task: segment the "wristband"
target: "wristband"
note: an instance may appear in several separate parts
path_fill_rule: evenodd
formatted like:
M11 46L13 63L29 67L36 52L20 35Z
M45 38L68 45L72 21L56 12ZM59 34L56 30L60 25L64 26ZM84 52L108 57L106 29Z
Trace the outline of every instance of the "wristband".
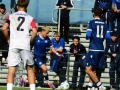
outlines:
M57 56L59 53L56 53Z

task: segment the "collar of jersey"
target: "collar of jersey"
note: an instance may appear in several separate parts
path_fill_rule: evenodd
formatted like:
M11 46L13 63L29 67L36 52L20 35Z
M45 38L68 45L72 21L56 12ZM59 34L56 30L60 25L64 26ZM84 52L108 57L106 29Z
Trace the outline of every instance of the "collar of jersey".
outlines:
M25 11L24 11L19 11L17 12L26 13Z
M101 19L99 18L93 18L96 19Z
M39 33L39 37L42 39L45 39L40 35Z

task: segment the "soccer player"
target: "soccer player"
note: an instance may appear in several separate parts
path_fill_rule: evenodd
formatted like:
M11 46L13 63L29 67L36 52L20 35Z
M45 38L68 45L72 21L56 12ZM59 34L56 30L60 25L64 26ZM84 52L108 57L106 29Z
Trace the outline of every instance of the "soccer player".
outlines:
M78 70L80 67L80 77L78 85L79 90L82 89L83 86L86 73L85 72L85 67L81 66L80 63L81 60L83 60L79 58L84 57L85 54L86 56L86 50L84 46L80 43L80 38L78 36L74 36L72 40L73 40L73 42L70 46L70 53L73 53L75 57L74 65L73 70L72 83L72 88L75 89L76 89L76 85L78 74ZM81 55L76 55L78 54L83 54Z
M51 54L51 70L53 71L58 75L59 79L59 85L63 82L64 82L68 81L66 80L66 76L67 62L67 55L65 53L67 52L65 48L65 42L63 38L61 37L60 36L60 32L56 32L55 31L54 36L51 40L53 47L56 51L58 54L62 54L64 56L59 57L61 56L57 56L53 51ZM59 88L59 86L57 87Z
M100 18L102 14L102 9L100 8L96 8L94 11L94 17L95 19L90 21L88 25L88 27L86 33L86 39L90 39L89 51L87 56L86 59L86 68L85 70L86 72L95 84L98 89L99 87L99 90L103 90L106 89L99 80L95 73L95 69L98 65L100 62L101 58L104 54L104 49L103 42L105 38L108 38L109 40L110 36L109 37L110 33L108 32L107 31L107 27L106 23L102 20ZM91 85L90 85L91 87L93 86ZM90 90L89 88L88 90Z
M7 17L5 22L2 28L3 33L6 38L8 43L9 43L9 47L8 60L8 64L9 68L8 68L7 85L7 90L12 90L13 86L14 79L14 75L16 70L16 66L21 62L21 58L22 59L24 63L24 67L25 65L27 70L28 75L28 79L30 86L30 90L35 90L35 77L33 69L34 60L33 62L32 52L31 54L30 50L30 44L32 44L35 37L37 33L36 26L36 24L33 17L32 17L28 14L25 12L29 3L28 0L18 0L17 6L18 12L16 12L12 14ZM8 33L7 28L10 27L10 36L9 38ZM29 32L31 29L32 30L32 34L30 39Z
M38 31L38 35L37 35L33 44L34 46L34 67L37 73L37 69L42 69L42 73L43 72L41 75L39 81L40 79L40 83L42 86L43 79L42 81L43 77L44 76L48 83L48 85L49 87L54 89L55 87L50 81L49 83L48 72L47 74L46 59L46 54L47 48L49 48L55 53L57 54L55 55L61 56L61 55L57 53L54 49L52 44L48 36L47 36L49 33L50 28L48 26L44 26L40 29L39 27Z
M114 90L119 90L120 75L120 73L117 69L118 65L120 65L119 63L120 59L120 44L118 40L117 41L118 37L118 36L116 32L115 31L111 33L111 40L108 41L106 45L105 52L105 53L111 57L110 65L109 69L110 81L111 89ZM110 52L107 51L111 50L110 51ZM115 78L116 76L116 80Z

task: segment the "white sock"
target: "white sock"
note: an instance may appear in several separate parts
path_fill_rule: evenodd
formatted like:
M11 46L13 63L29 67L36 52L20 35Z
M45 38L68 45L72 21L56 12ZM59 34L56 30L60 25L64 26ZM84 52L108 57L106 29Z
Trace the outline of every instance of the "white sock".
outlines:
M88 86L92 87L93 85L93 83L88 83Z
M102 84L99 80L96 84L98 87L102 85Z
M35 90L35 84L30 84L30 90Z
M13 86L13 83L7 83L7 90L12 90Z

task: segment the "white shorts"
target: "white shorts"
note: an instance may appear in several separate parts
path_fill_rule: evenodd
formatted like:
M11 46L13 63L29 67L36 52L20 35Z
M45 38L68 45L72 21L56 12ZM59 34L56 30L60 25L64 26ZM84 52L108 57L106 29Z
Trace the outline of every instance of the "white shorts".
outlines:
M8 53L8 66L14 66L19 65L19 64L21 61L22 59L24 63L24 66L26 66L26 64L29 65L33 65L34 63L33 59L33 55L32 52L28 51L29 50L17 49L10 49Z

